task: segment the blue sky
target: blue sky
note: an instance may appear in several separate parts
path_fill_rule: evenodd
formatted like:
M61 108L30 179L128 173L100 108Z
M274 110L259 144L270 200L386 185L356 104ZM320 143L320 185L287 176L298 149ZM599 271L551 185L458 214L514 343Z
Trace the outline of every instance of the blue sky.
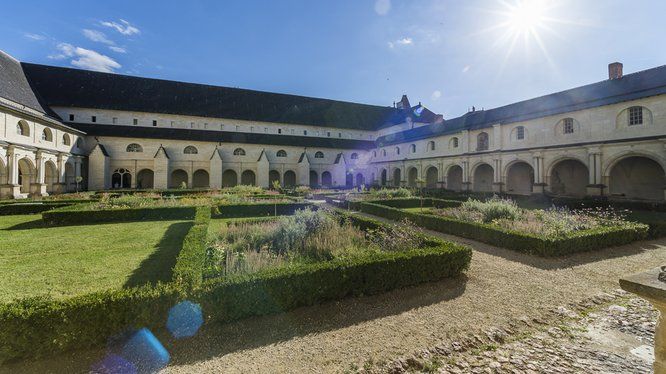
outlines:
M471 106L490 108L605 79L609 62L622 61L626 73L666 64L666 50L664 46L666 2L641 0L554 0L528 4L510 0L436 1L432 0L242 1L6 1L2 13L18 15L3 18L0 28L0 48L22 61L109 71L118 73L312 96L390 106L405 92L414 105L419 102L448 118L463 114Z

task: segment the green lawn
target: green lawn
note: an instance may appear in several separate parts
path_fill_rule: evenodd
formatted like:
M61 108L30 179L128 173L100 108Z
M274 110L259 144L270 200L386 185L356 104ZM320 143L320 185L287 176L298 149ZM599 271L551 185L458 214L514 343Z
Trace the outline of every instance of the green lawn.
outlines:
M181 248L183 238L191 226L190 222L174 221L117 223L85 226L43 227L40 214L19 216L0 216L0 293L0 301L7 301L16 298L43 295L61 298L112 288L117 288L170 280L172 267Z

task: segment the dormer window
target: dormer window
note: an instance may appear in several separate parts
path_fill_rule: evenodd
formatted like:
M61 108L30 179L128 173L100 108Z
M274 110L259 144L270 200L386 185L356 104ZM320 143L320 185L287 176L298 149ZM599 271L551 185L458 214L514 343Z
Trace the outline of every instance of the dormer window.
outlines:
M628 125L631 126L637 125L641 125L644 123L643 120L643 108L639 106L634 106L636 107L630 107L628 111Z

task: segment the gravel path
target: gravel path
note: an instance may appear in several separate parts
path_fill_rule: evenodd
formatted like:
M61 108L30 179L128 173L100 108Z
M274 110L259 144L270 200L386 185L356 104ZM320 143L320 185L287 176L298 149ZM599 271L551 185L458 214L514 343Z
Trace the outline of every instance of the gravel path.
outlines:
M508 324L518 318L543 314L559 306L585 299L601 292L617 289L619 277L666 263L666 239L642 242L595 252L579 254L560 259L539 258L440 233L429 232L433 235L471 245L474 251L470 270L462 278L427 284L369 297L348 299L318 306L303 308L279 315L253 318L225 325L212 325L203 329L197 337L176 344L168 343L167 347L172 355L172 363L165 371L170 373L191 372L340 372L372 363L376 365L388 364L397 358L426 347L430 347L459 336ZM14 371L79 371L88 369L88 359L99 353L68 354L55 360L31 362L5 368Z

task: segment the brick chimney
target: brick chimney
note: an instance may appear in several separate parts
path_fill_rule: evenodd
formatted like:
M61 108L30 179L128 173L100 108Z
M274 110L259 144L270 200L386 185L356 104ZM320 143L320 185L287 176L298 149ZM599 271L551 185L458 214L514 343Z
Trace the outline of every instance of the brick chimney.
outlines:
M608 65L609 80L620 79L623 77L623 64L619 62L613 62Z

